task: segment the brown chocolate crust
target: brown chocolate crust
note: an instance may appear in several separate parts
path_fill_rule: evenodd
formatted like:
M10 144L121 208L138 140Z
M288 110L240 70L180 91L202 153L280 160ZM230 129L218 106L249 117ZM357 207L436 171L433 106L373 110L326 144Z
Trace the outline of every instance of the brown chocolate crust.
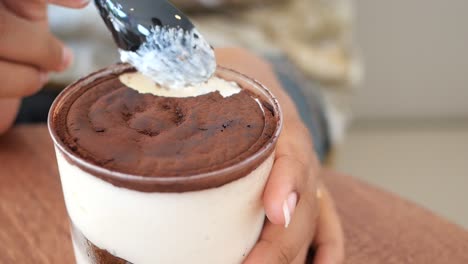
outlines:
M113 255L107 251L100 248L95 245L84 236L76 227L72 222L71 225L71 229L74 243L77 248L82 254L87 256L88 260L90 260L92 264L133 264L133 263L117 257Z
M60 104L54 105L51 114L51 127L56 133L63 152L71 152L72 162L91 173L117 186L145 192L183 192L218 187L244 176L260 165L274 151L271 146L262 156L238 169L224 170L252 158L257 153L276 140L280 117L273 104L260 98L260 105L254 100L259 96L247 90L226 98L216 92L194 98L168 98L139 93L123 85L118 78L120 74L135 70L128 65L118 64L91 75L71 85L59 100ZM77 162L76 156L83 160L85 162ZM95 170L95 166L106 170Z

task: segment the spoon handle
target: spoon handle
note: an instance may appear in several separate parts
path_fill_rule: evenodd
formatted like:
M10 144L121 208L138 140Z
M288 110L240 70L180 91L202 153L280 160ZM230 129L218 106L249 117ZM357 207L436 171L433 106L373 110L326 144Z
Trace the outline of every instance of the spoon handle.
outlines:
M96 6L107 27L111 32L118 47L123 50L130 51L136 51L146 40L152 29L159 27L181 29L189 31L195 27L185 14L184 14L168 1L164 0L95 0Z

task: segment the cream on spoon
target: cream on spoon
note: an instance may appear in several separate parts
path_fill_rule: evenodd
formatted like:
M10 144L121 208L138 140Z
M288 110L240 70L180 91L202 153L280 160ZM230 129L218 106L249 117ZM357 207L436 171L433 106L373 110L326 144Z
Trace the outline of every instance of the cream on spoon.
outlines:
M130 63L139 71L163 87L171 89L180 89L187 86L201 83L209 79L214 73L216 69L216 62L213 48L205 40L186 16L169 2L164 0L95 0L96 5L105 23L111 32L118 47L122 61Z

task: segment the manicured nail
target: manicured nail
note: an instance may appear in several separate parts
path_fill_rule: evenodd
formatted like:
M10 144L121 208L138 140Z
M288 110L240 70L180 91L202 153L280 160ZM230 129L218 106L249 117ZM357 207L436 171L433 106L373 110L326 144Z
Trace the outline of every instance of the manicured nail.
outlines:
M41 85L45 85L48 81L49 80L49 76L48 72L41 72L39 76L39 78Z
M292 216L294 213L297 203L298 196L296 192L292 192L294 193L290 193L287 198L283 203L283 212L285 220L285 228L289 228L288 227L291 221Z
M65 46L64 46L63 50L62 61L61 69L63 70L67 69L70 65L73 59L73 53L71 49Z

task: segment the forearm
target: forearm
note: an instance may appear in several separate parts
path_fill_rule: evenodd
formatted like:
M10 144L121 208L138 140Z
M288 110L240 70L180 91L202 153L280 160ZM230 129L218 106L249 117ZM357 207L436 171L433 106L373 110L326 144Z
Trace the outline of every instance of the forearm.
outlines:
M295 103L283 87L280 82L276 76L272 67L269 65L267 66L271 69L263 76L257 79L264 84L274 95L278 100L280 104L282 110L285 123L302 123L300 116Z
M282 87L274 72L272 66L267 62L253 54L243 49L235 48L224 48L220 49L217 49L217 58L219 65L231 68L259 81L267 87L275 96L278 100L282 109L284 118L285 124L302 124L298 111L294 103L287 93Z

